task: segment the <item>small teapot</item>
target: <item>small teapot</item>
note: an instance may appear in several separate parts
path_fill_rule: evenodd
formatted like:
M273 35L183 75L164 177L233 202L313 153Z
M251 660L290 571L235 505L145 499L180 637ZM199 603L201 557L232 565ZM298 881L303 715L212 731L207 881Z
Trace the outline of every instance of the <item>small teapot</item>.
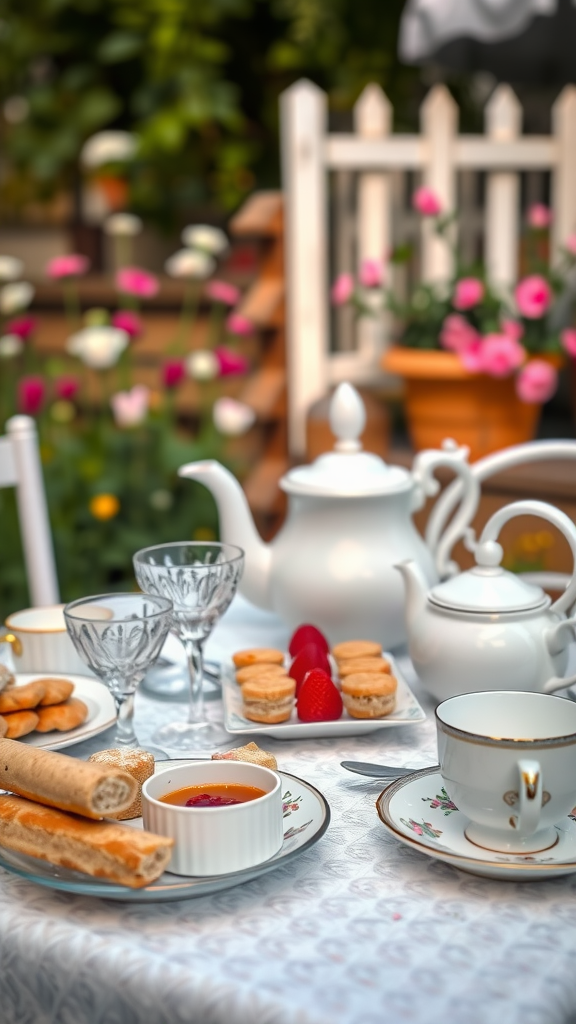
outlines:
M276 611L291 628L310 620L326 633L331 643L355 637L378 640L388 648L405 642L403 583L393 567L399 559L415 559L428 586L458 568L448 561L452 546L464 535L477 507L480 486L469 470L468 449L446 441L444 449L419 453L412 470L386 464L379 456L363 451L359 438L365 426L365 410L361 398L349 383L338 386L330 405L330 422L336 441L333 451L320 456L310 465L299 466L287 472L278 485L290 496L285 523L270 545L264 543L255 528L245 495L236 478L216 461L199 461L181 467L178 475L202 482L216 498L222 540L238 544L246 551L245 570L238 590L258 606ZM461 504L444 532L437 529L432 550L415 529L411 514L423 505L426 498L440 490L433 472L440 466L451 468L463 484Z
M500 567L503 550L497 539L501 527L513 517L527 514L539 516L556 526L566 536L576 563L576 527L563 512L541 501L525 500L508 505L496 512L486 524L474 549L476 567L429 589L427 579L414 561L404 561L396 566L404 580L406 591L406 619L410 657L423 685L440 701L462 693L483 690L529 690L549 693L576 683L576 676L564 677L568 661L568 645L576 636L576 618L565 618L576 601L576 571L561 597L553 604L544 591Z

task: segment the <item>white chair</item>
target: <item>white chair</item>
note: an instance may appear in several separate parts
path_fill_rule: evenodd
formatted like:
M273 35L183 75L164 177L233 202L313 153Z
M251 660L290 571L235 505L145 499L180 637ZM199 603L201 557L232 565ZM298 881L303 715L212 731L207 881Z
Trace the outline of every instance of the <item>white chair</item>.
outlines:
M16 488L18 512L31 602L32 606L47 606L60 603L59 592L48 512L38 445L38 440L35 421L28 416L14 416L6 422L6 435L0 438L0 488L12 486Z

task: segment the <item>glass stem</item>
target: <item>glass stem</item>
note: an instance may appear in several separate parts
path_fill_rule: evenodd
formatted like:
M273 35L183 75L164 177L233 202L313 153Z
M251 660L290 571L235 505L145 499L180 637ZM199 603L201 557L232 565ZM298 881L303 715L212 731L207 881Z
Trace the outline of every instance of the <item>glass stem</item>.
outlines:
M190 682L190 699L188 721L193 724L204 721L203 678L203 652L201 643L194 640L186 640L184 644L188 663Z
M117 721L115 742L120 746L127 747L138 747L138 741L134 729L134 693L115 693L114 697L116 704L118 717Z

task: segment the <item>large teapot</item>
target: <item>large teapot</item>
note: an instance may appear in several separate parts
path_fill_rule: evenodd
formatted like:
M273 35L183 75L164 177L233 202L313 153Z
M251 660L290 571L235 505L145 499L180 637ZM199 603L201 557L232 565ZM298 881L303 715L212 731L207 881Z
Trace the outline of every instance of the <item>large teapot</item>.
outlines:
M576 618L565 618L576 600L576 571L561 596L554 604L543 590L501 567L503 550L497 540L501 527L513 517L527 514L539 516L554 524L565 536L576 561L576 527L563 512L543 502L526 500L511 504L497 511L487 522L475 547L476 567L429 589L428 581L415 561L405 561L397 566L404 579L406 590L406 616L409 652L415 668L424 686L440 701L460 693L484 690L525 690L552 692L576 683L576 676L564 677L568 661L568 646L575 637Z
M290 470L279 482L289 497L287 520L271 544L265 544L256 531L244 492L234 476L216 461L200 461L181 467L178 474L202 482L216 498L222 539L244 547L247 560L239 590L256 605L276 611L291 628L309 620L325 631L331 642L353 637L379 640L388 648L405 642L403 582L392 566L404 559L415 559L428 586L455 569L448 560L452 546L463 535L477 508L479 488L467 462L468 449L448 442L443 450L422 452L416 459L413 470L388 465L378 456L362 451L359 439L365 424L365 410L359 394L348 384L340 384L331 402L330 423L337 440L333 451L316 459L313 463ZM435 539L433 551L425 544L412 523L412 513L440 488L432 473L439 467L450 467L464 485L460 505L446 530Z

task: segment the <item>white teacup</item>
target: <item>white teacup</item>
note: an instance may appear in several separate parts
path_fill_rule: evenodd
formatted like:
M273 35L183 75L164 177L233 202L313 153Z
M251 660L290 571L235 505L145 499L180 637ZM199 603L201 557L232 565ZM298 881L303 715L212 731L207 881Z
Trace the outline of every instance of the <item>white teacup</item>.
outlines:
M0 637L0 642L7 641L11 643L15 670L20 673L52 673L92 675L84 662L79 657L67 632L62 609L65 605L45 606L18 611L12 614L6 619L5 625L9 634Z
M543 850L555 845L559 837L554 825L562 820L576 804L576 703L556 696L523 691L496 691L463 694L444 701L436 708L436 718L440 769L447 793L459 810L471 820L465 831L468 839L477 845L490 850L513 853L529 853Z

